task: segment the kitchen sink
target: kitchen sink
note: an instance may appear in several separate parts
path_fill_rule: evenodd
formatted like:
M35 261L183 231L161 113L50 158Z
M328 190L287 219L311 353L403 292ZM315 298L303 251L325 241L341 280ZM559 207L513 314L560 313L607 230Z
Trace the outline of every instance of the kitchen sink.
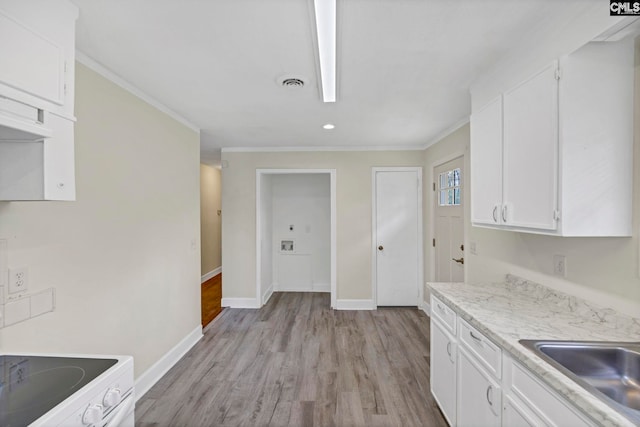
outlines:
M628 418L636 424L640 425L640 343L611 342L560 341L540 340L519 340L521 344L552 365L602 401Z

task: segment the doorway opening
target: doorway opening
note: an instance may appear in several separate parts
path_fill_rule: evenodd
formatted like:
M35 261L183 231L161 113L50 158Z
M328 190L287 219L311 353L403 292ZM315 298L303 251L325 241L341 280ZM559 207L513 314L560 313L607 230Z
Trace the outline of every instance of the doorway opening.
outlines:
M256 285L257 307L264 305L275 291L314 292L331 292L331 307L335 308L336 298L336 169L256 169Z

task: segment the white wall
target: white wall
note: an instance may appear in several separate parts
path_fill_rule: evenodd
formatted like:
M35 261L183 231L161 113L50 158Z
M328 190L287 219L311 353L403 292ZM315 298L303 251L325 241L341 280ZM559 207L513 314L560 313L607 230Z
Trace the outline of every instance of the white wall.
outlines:
M337 299L372 299L371 266L372 231L371 216L371 167L376 166L422 166L424 150L416 151L375 151L273 152L222 152L223 176L223 253L224 277L223 298L256 298L256 237L256 169L266 168L279 169L289 168L336 169Z
M134 356L137 377L200 324L199 177L199 138L198 134L87 68L76 64L76 124L75 133L77 202L0 202L0 237L8 239L8 266L29 266L30 290L56 287L56 311L0 330L1 350L7 352L43 352L129 354Z
M262 302L264 302L270 291L273 291L274 274L273 273L273 255L274 251L273 247L274 243L273 234L273 214L272 207L273 203L272 184L272 180L273 176L269 174L260 174L261 181L260 186L261 191L260 200L261 204L260 209L261 214L260 217L261 222L260 226L261 232L261 255L260 259L261 263L261 282Z
M272 206L273 264L273 280L276 285L274 290L287 291L330 291L330 174L278 174L272 176L273 202ZM280 242L284 239L293 239L295 243L295 253L284 253L280 251ZM294 229L290 231L292 224Z

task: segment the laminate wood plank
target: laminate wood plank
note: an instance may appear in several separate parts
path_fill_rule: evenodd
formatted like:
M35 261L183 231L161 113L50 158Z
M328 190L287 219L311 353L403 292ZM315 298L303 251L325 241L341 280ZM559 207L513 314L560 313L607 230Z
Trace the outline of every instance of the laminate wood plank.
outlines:
M140 427L163 426L415 426L446 427L445 422L429 392L429 319L420 310L407 308L387 308L374 311L336 311L330 309L330 295L325 293L274 293L268 304L259 310L226 309L204 329L204 338L197 344L136 404L136 425Z
M355 392L342 392L339 393L336 411L336 424L343 426L365 426L364 414L362 410L359 393Z

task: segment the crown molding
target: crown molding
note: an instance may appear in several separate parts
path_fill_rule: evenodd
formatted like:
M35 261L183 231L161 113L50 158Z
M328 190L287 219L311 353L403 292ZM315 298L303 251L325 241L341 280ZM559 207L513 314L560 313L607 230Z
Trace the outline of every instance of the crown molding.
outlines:
M456 122L429 140L426 144L421 147L421 149L426 149L435 144L439 142L451 134L470 122L470 116L468 116Z
M80 50L76 50L76 60L80 63L134 95L192 130L200 134L200 128L185 118L126 80L115 73Z
M370 146L358 147L336 146L310 146L308 147L225 147L221 148L222 153L235 152L319 152L342 151L348 152L371 151L421 151L425 148L421 146Z

